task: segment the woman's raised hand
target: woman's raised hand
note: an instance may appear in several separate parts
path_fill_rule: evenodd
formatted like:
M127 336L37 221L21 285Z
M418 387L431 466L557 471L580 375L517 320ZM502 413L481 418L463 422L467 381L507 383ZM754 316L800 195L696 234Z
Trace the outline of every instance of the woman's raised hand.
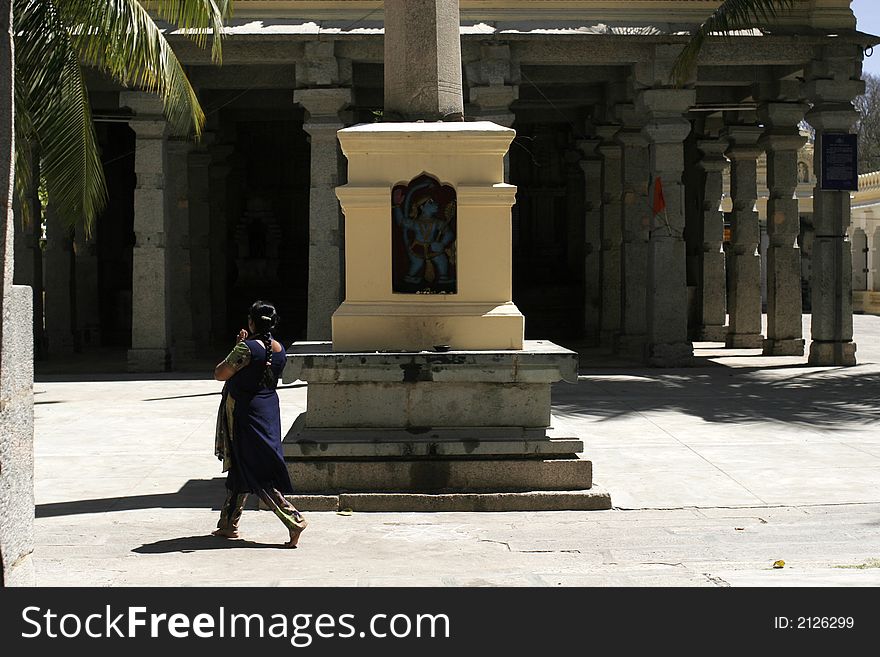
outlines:
M248 331L245 329L241 329L238 334L237 337L237 342L239 342L243 341L247 339L249 335Z

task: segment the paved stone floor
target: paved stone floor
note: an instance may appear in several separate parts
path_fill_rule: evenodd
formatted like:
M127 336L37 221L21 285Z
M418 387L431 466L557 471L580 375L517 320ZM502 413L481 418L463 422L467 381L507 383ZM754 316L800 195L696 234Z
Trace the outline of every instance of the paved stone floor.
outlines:
M624 368L602 357L586 358L578 385L559 384L554 390L554 411L584 439L597 484L610 491L615 509L601 512L377 514L309 513L310 525L296 551L278 548L286 533L272 513L246 510L241 527L246 540L231 542L210 537L224 492L219 464L212 454L214 421L220 386L205 373L168 376L41 374L36 384L36 581L39 586L228 585L332 586L437 585L607 586L880 585L880 317L855 316L859 365L852 368L810 368L803 357L763 358L758 351L721 349L719 345L698 343L699 367L676 370ZM279 389L285 426L304 408L306 387L296 384ZM771 568L776 560L786 561L783 569ZM84 371L82 362L68 370Z

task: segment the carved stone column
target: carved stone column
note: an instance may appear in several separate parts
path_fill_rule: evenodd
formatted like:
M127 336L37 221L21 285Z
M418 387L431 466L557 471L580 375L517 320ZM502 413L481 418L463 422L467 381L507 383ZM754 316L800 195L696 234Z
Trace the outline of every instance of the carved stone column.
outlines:
M622 216L622 148L615 138L620 129L620 125L602 125L597 127L597 133L602 141L598 149L602 159L601 204L601 242L602 246L601 259L601 333L600 342L603 347L613 347L621 328L621 300L622 296L621 281L621 253L623 237Z
M684 170L684 141L691 132L691 123L684 115L694 105L696 93L693 89L646 89L639 95L639 103L644 107L648 120L643 132L650 142L650 169L652 179L660 179L665 202L665 210L652 219L648 249L647 295L647 356L649 364L667 367L686 366L693 355L693 348L688 339L688 315L686 265L686 251L684 237L685 216L683 174Z
M723 249L723 229L724 219L720 206L723 189L723 174L729 164L723 154L728 145L725 139L701 139L696 143L701 155L698 165L705 173L705 182L702 206L702 250L699 266L699 280L697 294L697 340L725 342L727 332L726 321L726 303L727 299L725 261Z
M755 207L757 196L757 159L761 152L757 144L763 130L753 125L729 125L724 132L730 144L726 154L731 162L730 184L733 209L731 213L730 294L728 302L729 326L726 343L730 348L760 348L764 345L761 330L762 315L760 258L758 251L760 236L759 220Z
M162 101L155 95L139 92L121 92L119 105L131 108L136 116L129 122L136 135L135 171L137 180L134 196L134 229L136 241L133 251L132 328L131 348L128 353L128 366L130 371L147 372L165 371L171 368L170 350L167 238L168 210L165 192L165 178L167 150L167 127L162 111Z
M615 135L622 148L623 175L622 186L621 310L621 327L616 346L621 353L641 359L645 357L645 349L647 326L647 276L648 242L651 217L648 195L649 161L648 140L642 132L643 123L632 105L620 109L624 127Z
M800 133L798 126L807 107L800 103L771 102L763 104L759 110L759 117L765 124L766 130L760 144L767 153L767 183L769 191L767 210L767 231L769 242L767 250L767 338L763 344L764 355L802 356L805 351L802 337L801 265L800 252L797 241L800 228L798 202L794 195L797 184L797 164L798 152L806 140Z
M584 179L584 253L583 263L584 273L584 322L585 338L592 344L598 344L601 329L602 283L602 260L601 256L602 240L602 157L598 150L601 143L600 139L578 140L578 147L583 157L579 163Z
M858 47L841 46L839 51L827 53L825 59L812 61L807 67L806 96L814 106L807 115L807 121L816 129L815 168L817 179L813 200L815 234L812 258L812 318L809 363L815 365L856 365L856 345L852 340L852 255L847 233L851 220L851 192L822 189L822 143L838 134L851 132L858 117L851 100L864 92L865 83L859 79L861 54Z
M331 340L331 317L343 299L342 277L343 259L342 216L335 190L339 183L339 150L336 133L344 126L338 114L352 102L352 90L348 88L317 88L296 90L294 100L306 109L309 115L303 129L309 134L311 147L311 171L309 205L309 260L307 338L311 340Z

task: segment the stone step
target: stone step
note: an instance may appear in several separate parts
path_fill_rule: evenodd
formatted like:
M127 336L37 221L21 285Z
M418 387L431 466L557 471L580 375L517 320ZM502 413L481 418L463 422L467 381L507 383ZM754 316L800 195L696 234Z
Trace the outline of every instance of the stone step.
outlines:
M580 511L607 510L612 508L610 494L596 485L589 489L570 491L533 491L502 493L445 493L435 494L413 493L348 493L336 495L296 495L287 497L299 510L306 512L334 511L369 512L504 512L549 511Z
M305 493L395 493L399 492L420 493L464 493L475 492L486 493L541 491L574 491L588 489L592 486L592 461L575 458L549 460L516 458L504 459L440 459L338 460L320 459L287 461L288 469L296 489Z
M481 427L439 428L338 429L310 428L304 427L304 414L297 419L285 438L283 445L284 457L292 459L316 459L387 458L515 456L526 457L540 456L545 458L568 457L584 452L583 442L562 428Z

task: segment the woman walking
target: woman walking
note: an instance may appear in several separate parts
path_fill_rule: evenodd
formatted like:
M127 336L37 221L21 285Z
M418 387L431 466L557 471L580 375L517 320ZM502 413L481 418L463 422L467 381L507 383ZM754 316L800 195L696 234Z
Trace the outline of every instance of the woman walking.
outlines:
M214 379L226 382L218 415L215 453L223 462L223 471L228 473L226 482L227 494L215 535L227 538L239 538L238 527L247 495L253 492L270 508L288 529L289 537L286 547L296 547L300 535L307 525L306 518L283 496L294 492L282 452L279 399L275 389L287 358L283 348L270 334L279 320L274 306L269 302L257 301L249 308L248 329L239 331L237 344L227 357L214 368Z

